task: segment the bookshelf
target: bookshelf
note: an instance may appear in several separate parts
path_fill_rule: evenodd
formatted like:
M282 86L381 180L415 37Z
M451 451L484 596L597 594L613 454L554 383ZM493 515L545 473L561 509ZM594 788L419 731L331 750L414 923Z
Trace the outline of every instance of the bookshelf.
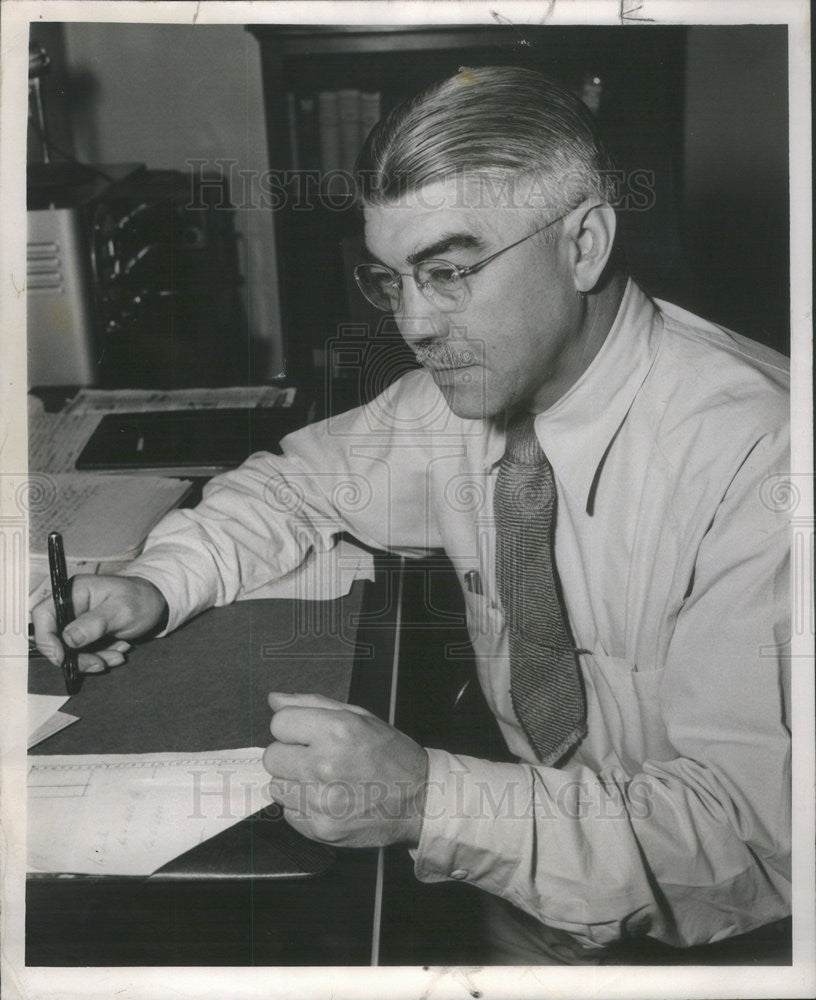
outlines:
M687 275L680 250L677 197L682 155L684 68L686 27L650 27L648 31L616 26L442 26L426 27L253 25L247 28L259 39L271 172L280 178L288 170L287 195L275 209L287 375L324 392L325 411L334 412L368 399L413 365L391 322L369 307L355 289L350 270L363 257L362 222L340 185L321 193L309 171L292 173L293 164L301 165L299 122L293 122L292 109L304 97L317 99L320 92L353 90L378 96L383 113L405 98L467 66L513 64L541 70L596 104L600 127L625 177L624 196L630 200L619 216L631 268L647 290L661 297L683 299ZM601 85L591 92L595 78Z

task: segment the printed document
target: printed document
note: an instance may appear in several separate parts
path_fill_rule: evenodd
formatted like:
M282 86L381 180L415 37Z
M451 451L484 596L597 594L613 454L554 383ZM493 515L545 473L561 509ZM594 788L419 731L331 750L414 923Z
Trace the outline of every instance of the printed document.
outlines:
M262 748L254 747L221 751L119 755L30 756L28 767L28 868L30 872L145 876L173 859L270 804L268 793L269 776L261 764Z

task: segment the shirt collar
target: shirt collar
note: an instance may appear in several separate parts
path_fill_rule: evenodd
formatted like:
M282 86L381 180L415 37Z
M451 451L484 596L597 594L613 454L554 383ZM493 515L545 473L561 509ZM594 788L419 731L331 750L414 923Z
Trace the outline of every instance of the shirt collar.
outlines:
M538 437L558 480L588 507L595 477L609 444L625 418L653 362L662 329L660 314L649 298L629 279L617 315L600 350L586 370L571 388L551 407L537 416L535 426ZM503 420L490 423L485 452L485 469L500 461L505 449Z

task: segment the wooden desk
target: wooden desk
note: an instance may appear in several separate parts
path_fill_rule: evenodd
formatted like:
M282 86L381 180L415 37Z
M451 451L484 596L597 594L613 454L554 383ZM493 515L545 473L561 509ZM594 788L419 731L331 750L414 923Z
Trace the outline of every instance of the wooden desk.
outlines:
M381 715L387 715L393 663L395 609L388 572L380 566L377 585L356 583L347 597L333 602L262 601L241 603L204 614L168 638L136 647L125 666L89 679L65 707L81 720L31 751L46 754L188 751L268 744L270 713L265 699L269 690L318 691L342 700L348 697ZM371 960L379 852L338 850L327 872L311 879L271 879L258 876L197 879L29 878L27 888L26 962L32 965L368 965ZM32 660L30 689L40 693L61 693L61 675L44 660ZM269 819L244 821L245 842L255 846L269 835ZM250 864L264 857L259 849Z

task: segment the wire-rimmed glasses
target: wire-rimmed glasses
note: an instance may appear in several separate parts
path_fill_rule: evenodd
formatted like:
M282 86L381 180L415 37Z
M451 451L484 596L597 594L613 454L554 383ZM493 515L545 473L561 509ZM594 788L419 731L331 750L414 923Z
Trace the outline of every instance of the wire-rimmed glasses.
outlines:
M402 304L402 278L412 277L417 287L424 297L441 311L455 311L463 306L467 291L466 277L475 273L507 251L517 246L565 218L567 212L523 237L471 265L461 266L442 259L429 259L418 262L409 274L398 272L383 264L377 263L364 263L356 266L354 270L355 281L365 298L380 311L398 313Z

